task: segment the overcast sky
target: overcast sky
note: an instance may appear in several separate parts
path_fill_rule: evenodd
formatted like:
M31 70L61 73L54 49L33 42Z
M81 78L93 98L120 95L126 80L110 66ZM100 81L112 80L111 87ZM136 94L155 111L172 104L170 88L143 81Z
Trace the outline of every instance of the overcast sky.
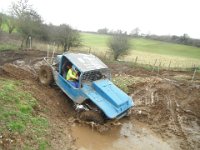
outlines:
M182 35L186 32L191 37L200 39L200 0L29 0L29 3L32 4L33 8L36 9L46 23L52 23L58 25L64 23L71 25L74 28L85 31L96 31L101 28L108 27L106 28L116 30L119 29L129 32L138 26L142 33L148 34L169 35ZM12 1L18 1L16 0L0 0L0 10L5 12L8 8Z

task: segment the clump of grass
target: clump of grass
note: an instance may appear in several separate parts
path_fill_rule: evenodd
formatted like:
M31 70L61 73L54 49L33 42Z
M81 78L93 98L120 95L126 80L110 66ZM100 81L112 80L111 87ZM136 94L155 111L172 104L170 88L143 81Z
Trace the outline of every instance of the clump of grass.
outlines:
M38 104L35 98L33 98L31 94L22 90L20 87L21 83L17 81L8 80L0 78L0 134L11 134L18 133L21 137L21 138L25 140L24 145L20 145L20 149L21 147L24 149L32 147L34 148L43 150L48 148L48 142L44 139L47 134L48 127L49 125L47 119L43 117L34 115L35 114L35 110L34 109ZM26 140L26 139L27 134L31 140ZM35 142L34 146L31 145Z
M19 46L15 45L15 44L1 43L0 44L0 51L5 50L15 50L19 49Z
M131 92L129 90L129 86L133 85L134 84L139 82L143 82L144 80L144 78L130 75L126 74L117 74L113 76L112 80L115 85L116 85L125 92L127 93Z
M139 77L135 77L130 75L124 74L115 74L117 75L113 76L112 80L115 85L116 85L125 92L128 93L129 93L129 87L127 87L138 81L139 80L141 79Z

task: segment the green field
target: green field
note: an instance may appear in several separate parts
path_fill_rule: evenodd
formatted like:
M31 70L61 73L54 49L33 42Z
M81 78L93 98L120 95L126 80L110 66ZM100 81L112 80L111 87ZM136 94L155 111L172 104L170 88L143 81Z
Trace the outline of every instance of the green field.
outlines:
M36 100L30 93L26 92L22 89L22 83L18 81L10 80L2 78L0 78L0 135L3 139L3 140L8 139L11 143L15 142L21 138L21 145L17 145L17 148L14 143L12 148L11 146L9 149L38 149L42 150L48 147L48 144L46 140L47 131L49 127L49 124L47 119L38 115L36 115L36 111L33 109L39 106ZM1 150L2 146L0 143L0 148ZM0 142L2 142L2 138L1 140L0 138ZM28 138L29 140L26 139Z
M152 40L139 38L138 39L134 39L131 41L133 46L131 47L135 50L142 52L147 52L157 54L173 56L186 57L195 58L200 59L200 48L189 46L177 44L175 44L164 42Z
M81 33L81 37L83 44L84 45L92 48L107 49L107 40L108 40L110 36L108 35L93 34L85 33Z
M146 39L142 38L133 38L135 39L131 39L131 47L129 55L119 58L126 61L136 61L136 57L138 63L154 65L156 61L156 66L171 67L183 67L181 68L192 67L193 65L198 66L200 66L200 48L189 46L164 42L153 40ZM90 50L96 54L110 53L109 49L107 46L107 42L110 37L109 35L103 35L87 33L81 33L81 37L83 42L84 47L88 47L92 49Z

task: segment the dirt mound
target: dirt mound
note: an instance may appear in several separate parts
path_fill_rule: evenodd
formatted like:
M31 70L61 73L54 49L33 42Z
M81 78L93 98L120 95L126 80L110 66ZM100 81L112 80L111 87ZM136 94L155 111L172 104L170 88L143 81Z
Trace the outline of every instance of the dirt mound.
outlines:
M25 69L13 64L4 64L2 68L5 73L9 76L13 77L17 79L22 79L20 80L28 79L32 80L33 79L37 79L37 75L34 71L33 72L31 68L29 69Z
M132 91L136 106L133 110L134 116L139 120L149 124L155 131L163 136L167 137L172 136L172 134L182 137L181 145L182 149L198 149L200 146L199 140L200 142L199 134L195 132L200 130L199 124L200 122L200 108L199 110L200 102L200 85L182 83L175 81L163 78L155 77L146 78L144 82L140 82L129 86L129 90Z
M5 50L0 52L0 66L6 63L12 63L17 60L22 60L26 62L26 64L29 64L37 59L41 58L41 59L45 56L46 56L47 53L45 51L33 50L23 50L15 51L9 50Z
M113 69L112 70L112 74L127 74L137 76L135 75L141 76L145 76L145 77L150 75L154 75L157 73L149 71L139 67L134 66L134 64L132 65L124 63L119 63L121 62L116 63L116 62L114 63L110 63L108 64L109 68Z

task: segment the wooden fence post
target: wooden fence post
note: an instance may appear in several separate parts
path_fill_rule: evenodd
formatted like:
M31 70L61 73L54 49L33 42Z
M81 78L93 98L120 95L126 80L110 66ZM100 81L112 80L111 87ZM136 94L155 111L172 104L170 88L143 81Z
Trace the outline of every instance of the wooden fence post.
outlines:
M157 63L157 59L156 59L153 66L152 71L153 73L156 63Z
M136 56L135 63L136 65L138 58L138 56Z
M89 48L88 51L89 55L91 52L91 47L87 47Z
M171 63L171 59L170 62L168 66L168 70L170 70Z
M29 38L29 49L32 49L32 39L30 35Z
M105 52L104 58L106 61L107 57L107 53Z
M194 72L192 78L192 83L193 81L194 80L197 68L197 66L196 68L194 63Z
M51 59L51 64L53 64L54 54L56 50L55 46L55 42L54 41L53 47L53 51Z
M159 73L161 65L161 61L158 67L158 73Z

